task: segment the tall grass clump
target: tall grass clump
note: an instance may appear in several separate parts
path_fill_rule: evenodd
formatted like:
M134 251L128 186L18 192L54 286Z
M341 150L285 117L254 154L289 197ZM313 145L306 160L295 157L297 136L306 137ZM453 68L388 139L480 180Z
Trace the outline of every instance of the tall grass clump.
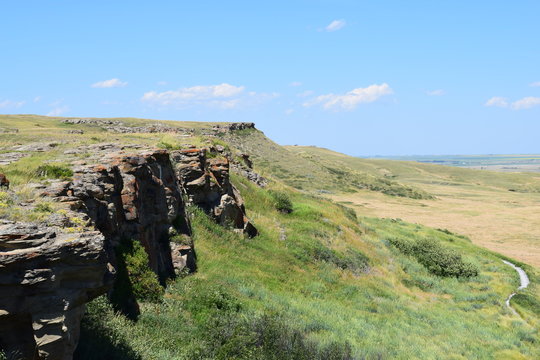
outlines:
M73 175L73 171L69 168L65 166L48 164L39 166L36 170L36 176L44 178L63 179L70 179Z

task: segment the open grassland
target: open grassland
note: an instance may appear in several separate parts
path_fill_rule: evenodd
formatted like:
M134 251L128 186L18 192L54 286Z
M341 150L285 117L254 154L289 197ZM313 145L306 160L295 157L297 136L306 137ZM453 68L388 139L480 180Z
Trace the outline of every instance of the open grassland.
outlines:
M540 268L540 175L532 173L500 173L410 162L385 160L362 159L351 157L324 149L309 147L286 147L291 151L306 158L323 163L339 164L372 174L381 174L409 186L420 188L435 197L435 199L416 199L386 196L375 192L362 190L352 193L337 192L327 195L332 199L355 207L359 214L381 217L396 218L438 228L446 229L469 236L473 242Z

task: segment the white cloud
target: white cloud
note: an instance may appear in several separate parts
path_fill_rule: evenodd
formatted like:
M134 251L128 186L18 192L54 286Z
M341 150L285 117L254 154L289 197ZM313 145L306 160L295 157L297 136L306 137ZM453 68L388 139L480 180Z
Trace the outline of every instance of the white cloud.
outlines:
M446 94L445 90L441 89L437 89L435 90L427 91L426 94L430 96L441 96Z
M516 101L509 103L507 99L502 97L493 97L486 102L485 106L499 107L504 108L510 108L516 110L520 110L529 109L536 106L540 106L540 97L536 97L528 96L530 97L525 97Z
M35 98L34 96L33 102L36 103L40 101L41 101L41 96L36 96Z
M499 97L497 96L489 99L485 104L485 106L490 107L500 107L505 108L509 106L507 99L503 97Z
M25 104L27 102L25 101L21 101L3 100L5 101L0 101L0 108L19 108Z
M286 111L285 109L285 114L288 115L292 115L290 114L294 113L294 109L287 109Z
M64 105L65 106L60 106L53 109L48 113L45 115L50 116L59 116L69 111L70 109L69 107Z
M338 20L335 20L325 27L325 29L327 32L331 32L336 31L341 29L346 25L346 21L342 19Z
M527 109L540 105L540 97L526 97L512 103L511 105L512 109L518 110Z
M536 82L534 82L529 85L532 87L540 87L540 81Z
M124 87L129 83L125 82L124 82L117 78L97 82L91 85L91 87L96 88L109 88L120 87Z
M297 81L293 81L295 82L291 82L289 85L292 87L297 87L302 85L302 83Z
M150 91L143 94L141 101L152 105L161 106L174 106L178 107L199 106L205 106L226 109L230 109L248 106L252 106L279 97L280 93L267 93L245 92L245 86L237 86L225 83L215 85L202 85L160 92L156 91Z
M357 88L341 95L331 94L321 95L303 104L305 106L311 106L319 104L322 104L323 108L328 110L331 109L337 109L352 110L362 103L368 103L375 102L383 96L392 94L394 92L387 83L384 83L379 85L375 84L369 86L365 88Z
M166 81L159 81L158 80L157 85L162 86L164 86L168 84L168 82Z

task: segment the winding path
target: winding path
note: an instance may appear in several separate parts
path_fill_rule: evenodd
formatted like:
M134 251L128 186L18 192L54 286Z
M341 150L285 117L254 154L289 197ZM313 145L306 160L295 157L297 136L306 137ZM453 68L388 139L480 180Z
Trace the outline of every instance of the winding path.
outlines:
M504 263L510 266L515 269L518 273L520 278L520 285L516 291L509 295L509 296L506 301L507 306L513 313L517 315L517 313L510 305L510 301L513 296L516 295L516 292L527 287L530 283L529 279L527 275L523 269L506 260L502 260Z

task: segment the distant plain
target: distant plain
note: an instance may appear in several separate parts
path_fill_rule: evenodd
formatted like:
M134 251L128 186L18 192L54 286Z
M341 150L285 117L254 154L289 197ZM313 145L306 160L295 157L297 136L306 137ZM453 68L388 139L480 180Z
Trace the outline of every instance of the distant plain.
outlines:
M383 159L409 161L414 161L439 165L454 166L482 170L487 170L507 172L540 172L540 154L528 154L496 155L490 154L488 155L422 155L400 156L376 156L375 159Z

